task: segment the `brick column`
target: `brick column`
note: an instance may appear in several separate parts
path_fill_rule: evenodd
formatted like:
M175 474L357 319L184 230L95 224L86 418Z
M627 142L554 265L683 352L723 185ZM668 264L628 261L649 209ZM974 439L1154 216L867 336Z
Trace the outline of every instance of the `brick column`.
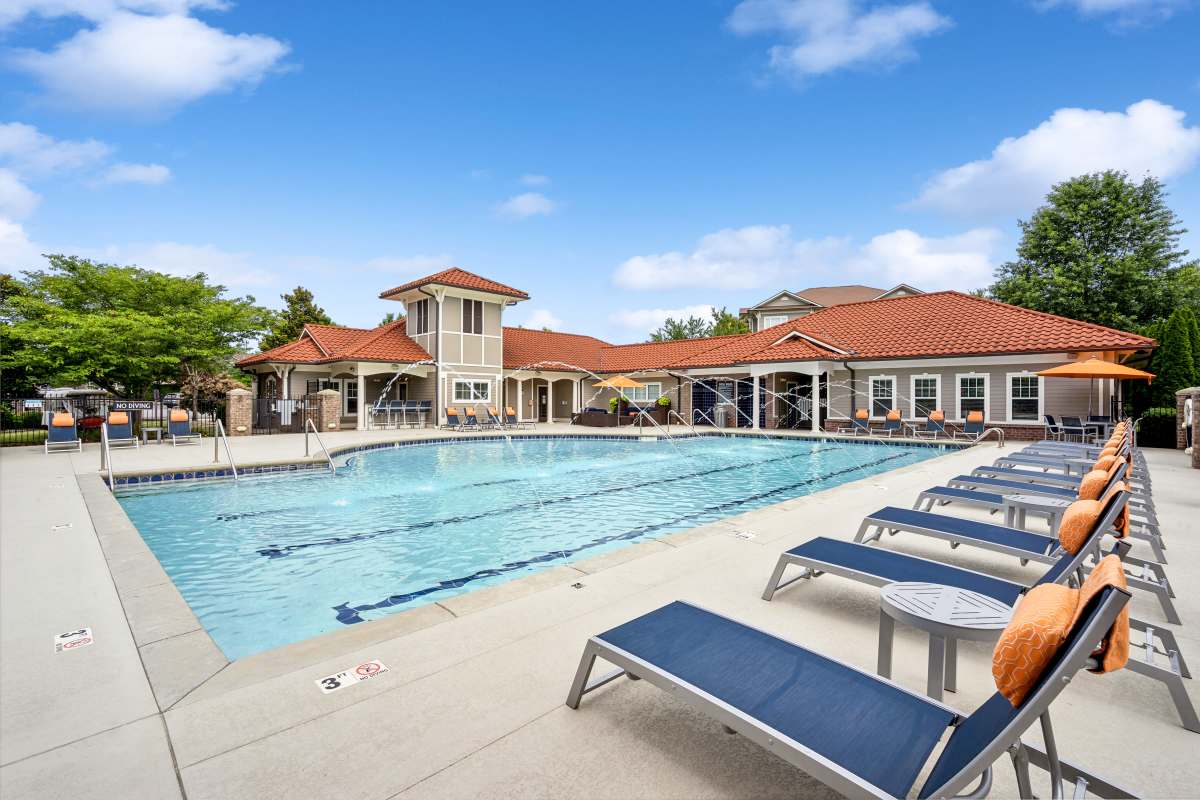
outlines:
M252 423L253 395L249 390L238 388L227 393L225 428L228 436L247 436L252 434Z
M340 430L340 422L342 403L341 393L332 389L325 389L316 394L317 402L317 407L314 413L314 422L320 432ZM362 414L364 405L360 398L360 414Z
M1185 432L1183 427L1184 413L1184 404L1186 399L1195 389L1184 389L1176 392L1176 416L1174 428L1175 430L1175 449L1183 450L1186 446ZM1195 400L1193 400L1193 413L1195 413Z

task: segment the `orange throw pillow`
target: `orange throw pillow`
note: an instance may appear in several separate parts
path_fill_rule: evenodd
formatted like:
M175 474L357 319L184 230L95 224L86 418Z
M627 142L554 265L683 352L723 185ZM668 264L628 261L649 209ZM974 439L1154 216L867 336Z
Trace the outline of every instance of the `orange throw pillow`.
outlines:
M1001 634L993 653L992 671L998 691L1015 707L1020 705L1051 661L1069 632L1078 606L1078 591L1058 584L1043 584L1033 588L1020 600L1009 623Z
M944 413L940 410L933 410L928 416L929 420L935 422L943 422L945 417L944 418Z
M1061 545L1065 550L1073 555L1078 553L1092 532L1101 513L1103 503L1098 500L1091 500L1081 499L1072 503L1065 511L1059 528L1059 540Z
M107 421L109 425L124 425L129 422L128 415L124 412L112 412L108 415L108 419Z
M886 419L890 421L896 421L901 419L901 413L897 410L893 410L886 413Z
M863 409L860 409L855 412L855 418L859 420L865 420L869 418L869 414L867 410Z
M52 427L74 427L74 418L69 412L56 412L53 417L51 423Z
M1094 655L1098 658L1098 667L1091 671L1098 673L1110 672L1124 667L1129 657L1129 608L1127 603L1122 609L1113 625L1108 631ZM1127 581L1120 559L1116 554L1110 554L1102 559L1084 581L1080 589L1076 611L1071 622L1072 627L1082 615L1092 597L1107 587L1112 586L1127 590Z
M1094 500L1099 499L1101 493L1109 482L1109 474L1101 470L1092 470L1085 475L1082 479L1079 487L1077 499L1086 500Z
M1104 448L1098 456L1102 458L1108 456L1115 456L1118 454L1118 450L1116 446L1109 445Z
M173 409L170 413L170 422L186 422L188 419L188 414L185 410L179 409Z
M979 411L972 411L968 413L966 421L970 423L983 423L983 413Z

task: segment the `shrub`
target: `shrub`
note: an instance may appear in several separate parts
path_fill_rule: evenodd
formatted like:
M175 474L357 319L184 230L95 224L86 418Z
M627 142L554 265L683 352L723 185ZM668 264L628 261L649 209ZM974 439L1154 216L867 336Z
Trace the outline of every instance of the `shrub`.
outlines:
M619 398L615 396L609 399L608 404L610 413L617 413L619 402Z
M1151 447L1174 448L1176 444L1176 408L1159 407L1148 409L1141 418L1138 425L1138 446L1143 447Z
M669 396L665 395L660 395L656 402L659 406L664 407L668 407L672 404Z

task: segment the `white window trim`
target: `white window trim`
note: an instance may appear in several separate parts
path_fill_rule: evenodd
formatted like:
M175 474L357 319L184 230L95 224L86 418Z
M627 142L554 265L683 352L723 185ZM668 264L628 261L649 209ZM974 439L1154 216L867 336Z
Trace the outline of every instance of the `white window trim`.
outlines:
M942 409L944 414L944 409L942 405L941 375L933 373L922 373L910 375L910 410L912 419L919 419L921 418L917 411L917 398L915 386L918 379L931 379L935 381L935 409Z
M961 410L961 378L982 378L984 382L983 413L985 422L989 421L990 417L990 374L985 372L955 373L955 422L965 422L965 416Z
M876 416L870 413L873 412L875 399L873 391L873 385L876 380L885 380L890 381L892 385L891 400L891 406L890 410L899 410L897 391L898 391L898 381L896 375L872 375L868 377L867 384L868 389L867 396L867 401L869 414L869 418L873 420L884 420L886 417Z
M452 383L451 392L453 403L476 404L492 403L492 390L493 380L486 379L455 378ZM463 385L470 386L469 393L474 395L476 390L472 387L477 384L482 384L487 386L487 393L485 397L466 400L458 399L458 386Z
M630 389L624 390L625 396L629 402L640 403L656 403L659 397L663 395L662 388L662 383L658 381L653 382L648 382L644 384L646 399L636 399L632 394L642 390L636 389ZM656 393L652 399L650 396L650 391L651 387L657 387Z
M766 329L781 324L785 323L790 319L786 313L784 314L761 314L760 321L761 329L765 330ZM775 322L769 322L769 320L774 320L779 320Z
M1006 421L1015 424L1041 425L1044 420L1045 387L1044 378L1031 371L1006 373ZM1012 379L1016 377L1038 377L1038 404L1036 417L1032 420L1019 420L1014 418L1013 411Z

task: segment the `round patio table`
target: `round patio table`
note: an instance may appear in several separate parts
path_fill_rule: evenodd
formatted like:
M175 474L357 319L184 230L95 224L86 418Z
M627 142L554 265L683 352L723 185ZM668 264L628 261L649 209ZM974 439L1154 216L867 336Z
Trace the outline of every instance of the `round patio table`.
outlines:
M923 582L898 582L883 586L880 595L880 621L877 673L883 677L891 678L894 630L896 620L929 633L927 695L936 700L941 700L943 688L948 691L956 691L957 639L996 641L1011 618L1012 607L988 596L964 589Z

